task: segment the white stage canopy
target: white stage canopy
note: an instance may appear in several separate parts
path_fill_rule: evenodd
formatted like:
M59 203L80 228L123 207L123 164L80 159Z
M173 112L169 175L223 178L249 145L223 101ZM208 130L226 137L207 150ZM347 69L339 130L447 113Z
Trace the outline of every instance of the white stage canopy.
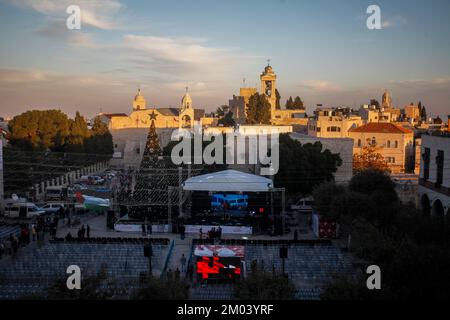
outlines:
M183 190L194 191L230 192L268 192L272 187L272 180L261 176L241 172L234 170L226 170L223 171L197 176L187 179L183 185Z

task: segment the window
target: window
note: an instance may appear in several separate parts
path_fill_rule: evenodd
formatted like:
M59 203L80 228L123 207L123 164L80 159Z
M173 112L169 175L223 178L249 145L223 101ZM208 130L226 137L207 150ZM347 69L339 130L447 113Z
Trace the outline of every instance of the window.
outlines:
M317 127L317 132L321 132L321 128L319 127Z
M372 145L376 145L376 138L374 137L372 137L371 145L372 143Z
M422 156L423 160L423 178L424 180L428 180L429 179L430 159L430 148L425 148L424 152Z
M391 148L391 144L390 140L388 140L386 146L388 147L386 148Z
M395 157L386 157L385 159L387 163L394 164L395 162Z
M361 144L361 139L358 139L357 146L360 147L361 147L362 143Z
M395 148L398 148L398 141L395 141Z

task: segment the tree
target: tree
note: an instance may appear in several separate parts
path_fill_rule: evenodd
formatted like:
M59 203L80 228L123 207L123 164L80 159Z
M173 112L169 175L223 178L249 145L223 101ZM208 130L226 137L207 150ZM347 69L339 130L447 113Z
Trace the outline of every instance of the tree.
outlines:
M289 279L283 276L278 276L260 272L256 272L251 274L247 278L239 280L235 287L235 296L241 300L291 300L295 298L295 287Z
M218 122L219 125L223 125L225 127L234 127L235 125L236 124L234 119L233 118L233 112L229 111L227 114L219 119Z
M249 98L249 101L247 107L247 118L246 120L247 124L270 124L271 118L271 106L265 95L256 93Z
M144 157L157 157L162 155L162 151L156 129L155 125L154 120L151 120L151 123L147 137L146 144L144 152Z
M81 153L85 151L85 141L92 135L88 128L85 120L77 110L76 115L74 120L70 120L70 133L67 139L67 143L66 150L68 152L79 152Z
M89 276L82 280L82 285L80 290L69 290L66 283L67 279L63 278L57 279L48 289L45 298L51 300L102 300L111 299L114 295L114 291L110 289L113 286L104 286L104 284L110 282L107 277L106 268L102 268L95 276Z
M420 110L420 117L422 121L426 121L427 120L427 116L426 107L423 105Z
M297 96L294 101L293 104L293 109L305 109L304 106L304 104L302 100L299 96Z
M294 102L292 98L292 96L290 96L288 100L287 100L285 105L286 109L294 109Z
M189 285L185 281L179 280L167 280L159 278L152 277L148 278L147 276L143 284L141 284L135 292L132 298L134 300L187 300L189 297Z
M320 184L325 181L332 181L334 177L333 175L336 171L337 167L341 165L342 161L338 154L331 153L328 149L324 150L321 143L317 142L313 144L306 144L302 145L299 141L293 139L287 134L281 134L279 140L279 170L275 177L275 184L280 187L285 187L289 193L293 193L300 192L304 194L310 194L315 186Z
M86 141L85 148L86 152L91 153L103 154L108 155L112 155L113 151L114 151L113 142L112 136L106 124L102 121L101 121L100 117L95 117L92 127L91 131L90 136Z
M372 106L376 106L378 109L380 106L380 102L379 104L378 100L374 99L371 99L369 105Z
M31 110L14 117L9 123L10 139L9 143L13 146L21 150L34 151L44 151L48 150L55 151L63 151L70 133L70 124L67 115L59 110Z
M380 150L373 144L366 146L364 146L359 154L355 153L353 156L353 172L356 173L365 170L370 169L374 169L386 172L391 172L384 158L381 154L376 151Z
M278 89L275 90L276 96L276 108L277 110L281 109L280 101L281 97L280 93L279 93Z

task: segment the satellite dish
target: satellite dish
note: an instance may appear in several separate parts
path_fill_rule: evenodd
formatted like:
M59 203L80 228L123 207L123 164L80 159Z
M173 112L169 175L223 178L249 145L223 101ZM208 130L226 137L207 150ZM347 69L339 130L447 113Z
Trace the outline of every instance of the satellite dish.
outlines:
M19 200L19 196L18 198L17 194L12 194L11 198L15 201Z

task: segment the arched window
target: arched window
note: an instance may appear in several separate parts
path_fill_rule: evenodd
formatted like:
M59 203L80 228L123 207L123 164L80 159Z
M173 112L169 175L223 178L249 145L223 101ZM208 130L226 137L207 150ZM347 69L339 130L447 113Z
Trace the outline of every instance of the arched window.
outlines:
M395 148L398 148L398 141L395 141Z
M358 139L358 141L357 146L360 147L361 147L361 139Z
M376 138L374 137L372 137L371 145L372 143L372 145L376 145Z
M391 148L391 143L389 139L387 142L387 148Z

